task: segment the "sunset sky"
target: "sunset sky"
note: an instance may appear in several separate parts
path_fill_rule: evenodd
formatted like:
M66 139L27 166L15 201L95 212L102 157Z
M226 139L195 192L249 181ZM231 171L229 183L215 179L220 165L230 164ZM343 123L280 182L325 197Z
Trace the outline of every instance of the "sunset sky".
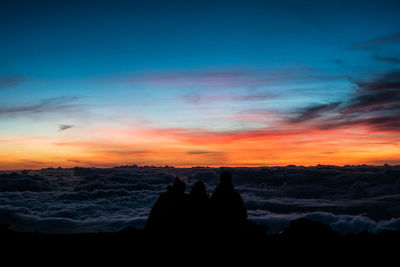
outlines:
M16 169L85 166L106 167L130 164L145 165L199 166L255 166L336 164L400 164L400 1L118 1L34 1L0 0L0 169Z

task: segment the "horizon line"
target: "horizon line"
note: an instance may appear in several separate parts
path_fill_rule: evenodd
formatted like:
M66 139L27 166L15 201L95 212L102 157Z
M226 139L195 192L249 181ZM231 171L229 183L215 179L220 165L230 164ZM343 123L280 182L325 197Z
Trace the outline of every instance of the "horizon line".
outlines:
M135 164L129 165L118 165L106 167L104 166L81 166L65 167L59 166L55 167L53 166L49 167L35 168L13 169L0 169L1 172L20 171L37 171L41 170L72 169L78 168L91 169L108 169L129 167L132 168L172 168L181 169L204 168L216 169L221 168L274 168L281 167L285 168L292 167L301 167L305 168L318 167L363 167L393 167L400 166L400 164L395 164L385 163L380 165L370 164L347 164L341 165L327 164L305 165L297 165L293 164L285 165L226 165L195 165L191 166L183 165L139 165Z

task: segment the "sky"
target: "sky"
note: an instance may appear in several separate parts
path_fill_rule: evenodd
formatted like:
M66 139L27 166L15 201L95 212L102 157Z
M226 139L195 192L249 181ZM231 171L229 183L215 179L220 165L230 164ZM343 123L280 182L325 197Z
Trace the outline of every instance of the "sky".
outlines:
M0 169L34 169L60 166L64 167L83 166L105 167L134 164L164 166L278 166L291 165L400 164L400 1L114 1L40 1L0 0Z

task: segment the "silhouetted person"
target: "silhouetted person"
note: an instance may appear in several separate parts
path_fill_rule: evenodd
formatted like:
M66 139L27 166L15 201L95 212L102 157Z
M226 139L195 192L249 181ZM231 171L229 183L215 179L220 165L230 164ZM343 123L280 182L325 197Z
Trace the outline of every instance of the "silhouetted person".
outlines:
M189 216L190 220L189 222L190 230L195 234L201 234L205 233L209 231L211 226L211 200L206 191L204 183L198 180L192 187L189 197Z
M232 184L232 176L230 172L224 171L220 177L220 183L215 190L212 195L212 201L214 216L216 220L217 226L219 231L229 230L243 228L245 225L247 218L247 211L245 207L242 199L239 192L237 192Z
M173 235L183 233L187 225L188 219L188 196L185 192L186 184L177 177L176 177L172 185L167 185L167 192L160 195L153 207L148 217L145 227L145 229L154 233L169 234Z

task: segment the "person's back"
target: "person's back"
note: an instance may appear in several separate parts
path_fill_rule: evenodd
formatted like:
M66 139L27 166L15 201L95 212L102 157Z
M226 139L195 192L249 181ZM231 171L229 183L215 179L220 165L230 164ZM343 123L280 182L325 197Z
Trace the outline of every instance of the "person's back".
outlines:
M215 190L212 195L212 202L214 211L214 215L217 221L217 224L220 229L230 229L234 228L241 227L246 223L247 217L247 211L245 207L242 199L239 193L234 188L232 184L232 178L229 172L226 171L221 174L220 183Z
M189 225L191 230L196 233L203 233L209 231L211 220L211 200L208 195L206 191L204 183L198 180L192 187L189 197L189 216L190 220Z
M151 232L156 232L166 234L172 234L178 232L183 232L187 224L188 199L188 195L184 192L186 188L186 184L177 178L176 178L172 186L167 186L167 192L160 195L153 207L148 217L145 227L145 229Z

